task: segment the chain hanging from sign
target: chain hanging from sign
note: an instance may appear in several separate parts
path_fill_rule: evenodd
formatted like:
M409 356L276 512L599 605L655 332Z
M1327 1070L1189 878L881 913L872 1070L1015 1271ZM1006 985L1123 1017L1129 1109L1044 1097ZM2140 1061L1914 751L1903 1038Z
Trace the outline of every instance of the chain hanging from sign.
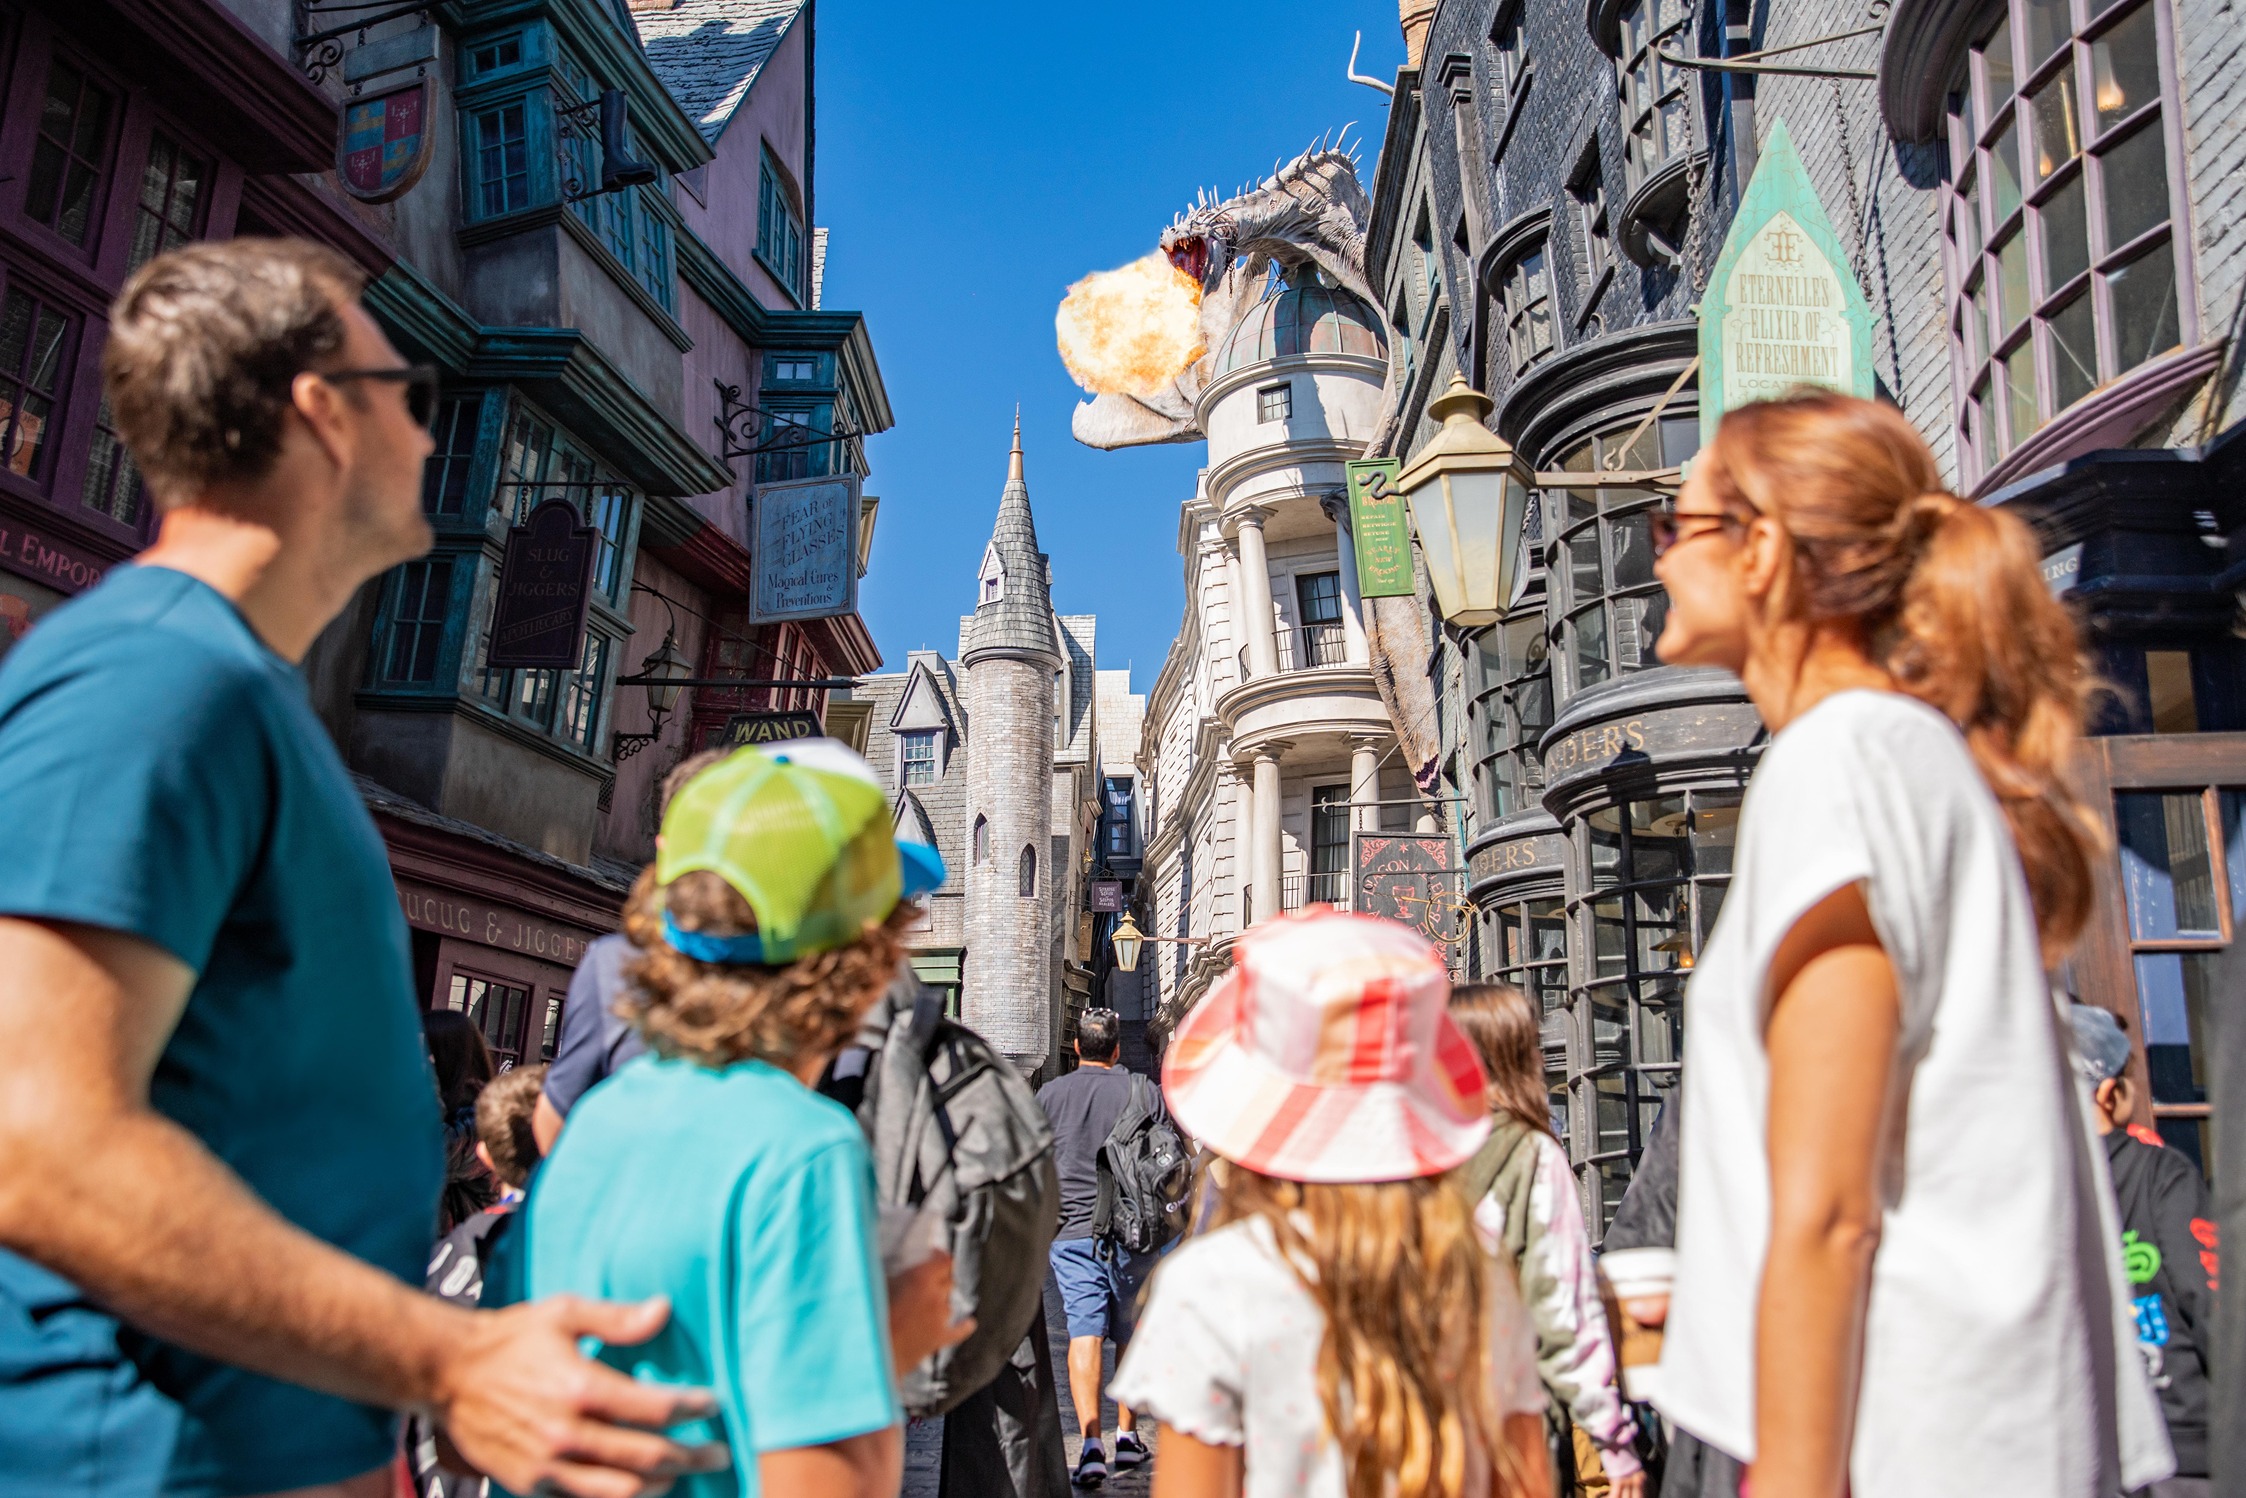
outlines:
M320 84L339 66L344 66L346 81L356 84L374 76L426 64L435 59L435 27L428 25L428 0L402 4L397 0L344 0L323 5L319 0L293 0L293 45L309 82ZM418 31L370 43L368 33L375 28L410 15L425 23ZM353 39L359 52L376 52L376 58L346 64L346 38Z

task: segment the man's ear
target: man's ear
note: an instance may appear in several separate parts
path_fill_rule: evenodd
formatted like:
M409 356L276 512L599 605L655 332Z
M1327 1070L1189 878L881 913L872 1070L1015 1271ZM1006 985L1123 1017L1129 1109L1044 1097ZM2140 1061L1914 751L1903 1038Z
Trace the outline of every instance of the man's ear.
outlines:
M2094 1091L2094 1099L2101 1112L2112 1118L2117 1114L2123 1082L2118 1078L2108 1078L2099 1082Z
M347 398L337 385L311 372L301 372L291 381L291 403L294 411L333 464L340 469L349 466L351 455L350 420L346 410Z

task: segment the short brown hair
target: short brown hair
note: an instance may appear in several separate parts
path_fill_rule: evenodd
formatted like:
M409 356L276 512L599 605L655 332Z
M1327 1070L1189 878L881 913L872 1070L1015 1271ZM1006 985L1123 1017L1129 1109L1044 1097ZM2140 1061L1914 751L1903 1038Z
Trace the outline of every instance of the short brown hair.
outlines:
M546 1069L544 1065L510 1068L486 1086L476 1101L477 1140L488 1150L495 1173L509 1186L521 1187L542 1155L532 1126L532 1114L541 1095Z
M333 360L344 348L348 332L341 311L358 297L366 282L361 270L331 250L302 240L252 238L192 244L156 257L130 278L114 302L103 362L104 385L117 428L161 507L200 487L217 482L255 480L269 471L278 454L294 376Z
M902 900L886 922L869 924L858 941L842 948L810 954L783 966L712 964L689 959L668 944L661 928L666 909L682 928L722 936L754 932L755 916L742 896L715 873L696 870L662 887L643 877L625 907L624 931L643 954L626 972L634 990L618 1003L618 1012L660 1054L719 1068L752 1057L781 1067L848 1043L866 1010L895 979L904 953L903 934L919 913L916 903Z

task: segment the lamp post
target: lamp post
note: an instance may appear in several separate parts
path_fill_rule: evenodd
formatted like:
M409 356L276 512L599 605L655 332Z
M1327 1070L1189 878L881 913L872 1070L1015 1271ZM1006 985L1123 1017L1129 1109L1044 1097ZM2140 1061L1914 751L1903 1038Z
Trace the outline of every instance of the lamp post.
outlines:
M1536 479L1512 447L1484 425L1493 403L1456 374L1445 393L1428 404L1428 412L1444 423L1435 437L1408 461L1397 482L1407 498L1440 613L1452 624L1470 628L1495 623L1505 609L1529 492Z
M668 630L657 650L644 659L633 683L646 686L651 727L647 733L618 732L612 736L612 758L619 763L660 738L665 721L676 707L685 683L693 675L693 668L678 649L674 630Z
M1195 946L1208 945L1210 937L1172 937L1152 936L1140 931L1130 911L1125 911L1111 938L1116 968L1127 973L1136 972L1145 944L1153 943Z

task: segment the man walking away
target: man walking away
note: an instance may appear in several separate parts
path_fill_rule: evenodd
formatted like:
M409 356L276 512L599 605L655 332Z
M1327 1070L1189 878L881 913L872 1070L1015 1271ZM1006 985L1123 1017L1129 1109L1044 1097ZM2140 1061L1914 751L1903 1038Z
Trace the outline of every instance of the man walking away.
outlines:
M112 306L103 380L108 406L163 518L154 547L42 622L0 665L0 799L12 810L0 885L0 1327L0 1495L370 1498L386 1493L400 1408L429 1413L464 1457L516 1492L648 1493L724 1459L654 1433L715 1408L705 1391L645 1386L579 1355L580 1337L632 1344L656 1334L668 1309L562 1300L481 1315L419 1293L442 1172L441 1131L417 1016L407 936L381 841L308 697L297 663L366 582L432 545L420 501L434 374L406 364L359 302L360 274L332 253L300 242L251 239L192 245L143 266Z
M2187 1156L2133 1135L2134 1089L2125 1074L2132 1047L2112 1013L2080 1002L2069 1005L2079 1068L2094 1094L2093 1120L2106 1148L2123 1237L2123 1267L2130 1284L2139 1350L2166 1419L2176 1463L2176 1475L2145 1490L2153 1498L2207 1498L2211 1492L2208 1456L2209 1379L2206 1350L2210 1344L2218 1263L2216 1231L2200 1172Z
M1094 1235L1100 1196L1098 1156L1130 1098L1134 1076L1119 1066L1120 1021L1116 1011L1095 1007L1079 1016L1075 1048L1080 1067L1046 1084L1037 1096L1052 1125L1062 1197L1061 1225L1049 1252L1053 1275L1061 1295L1070 1339L1067 1359L1071 1394L1083 1440L1074 1482L1083 1487L1098 1487L1107 1476L1100 1408L1104 1341L1114 1340L1119 1361L1129 1342L1140 1287L1154 1256L1131 1253ZM1145 1462L1148 1451L1136 1432L1133 1411L1119 1406L1115 1466L1125 1470Z

